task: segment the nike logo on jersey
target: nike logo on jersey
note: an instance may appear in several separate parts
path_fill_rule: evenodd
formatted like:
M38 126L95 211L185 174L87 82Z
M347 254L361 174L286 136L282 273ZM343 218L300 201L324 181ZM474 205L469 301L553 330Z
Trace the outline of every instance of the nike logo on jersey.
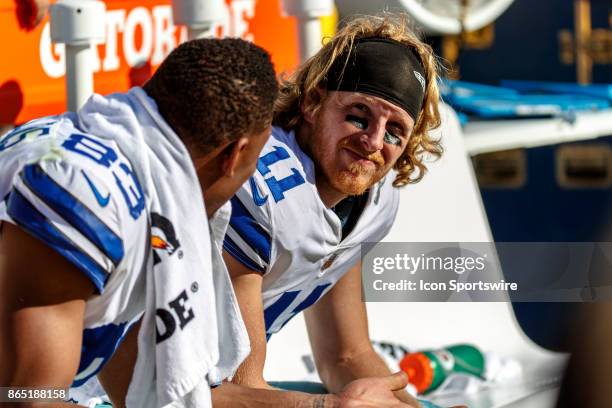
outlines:
M108 204L110 200L110 193L109 193L105 196L102 195L94 184L89 178L83 170L81 170L81 172L85 178L89 186L93 192L96 199L98 203L101 207L106 207Z
M268 198L268 194L262 197L259 192L258 188L253 177L252 176L249 180L253 198L254 201L257 206L261 206L265 204Z

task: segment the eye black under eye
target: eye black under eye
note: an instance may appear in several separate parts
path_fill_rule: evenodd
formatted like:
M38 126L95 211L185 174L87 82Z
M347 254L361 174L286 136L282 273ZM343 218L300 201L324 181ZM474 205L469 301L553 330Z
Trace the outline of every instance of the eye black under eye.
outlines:
M360 129L366 129L368 124L367 119L354 115L346 115L346 121L350 122Z
M386 143L398 146L400 146L402 141L400 137L399 137L393 133L388 131L386 131L384 137L385 144Z

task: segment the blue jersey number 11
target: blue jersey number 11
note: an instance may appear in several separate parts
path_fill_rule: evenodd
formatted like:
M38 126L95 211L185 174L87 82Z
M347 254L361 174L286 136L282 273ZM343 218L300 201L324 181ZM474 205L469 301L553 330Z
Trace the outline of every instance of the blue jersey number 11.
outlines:
M305 183L305 179L296 168L291 168L293 174L279 180L272 176L266 177L271 171L270 166L280 161L288 159L290 157L287 151L283 147L275 146L274 151L270 152L259 158L257 168L260 174L265 177L264 179L275 201L278 202L285 198L284 192L294 188ZM255 202L259 207L267 201L268 195L260 196L255 185L254 180L251 180L251 187L253 191L253 197Z

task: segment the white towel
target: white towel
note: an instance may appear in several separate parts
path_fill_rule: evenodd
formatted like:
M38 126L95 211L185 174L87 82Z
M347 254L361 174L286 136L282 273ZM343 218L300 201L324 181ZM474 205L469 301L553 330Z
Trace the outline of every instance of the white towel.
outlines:
M188 152L181 141L159 114L154 102L141 88L133 88L126 94L113 94L106 97L93 95L78 113L80 125L86 132L113 140L128 158L142 185L147 203L147 214L157 213L172 221L180 246L180 255L163 257L162 262L153 267L153 257L151 252L146 282L146 307L138 339L138 357L127 397L127 406L152 408L166 406L211 407L209 384L215 383L232 374L249 351L248 337L238 310L226 269L219 267L217 243L212 251L208 223L200 185ZM175 316L176 326L173 335L156 344L156 332L165 333L167 328L156 315L157 309L165 309ZM183 318L183 325L177 315L180 311ZM220 352L220 344L227 348Z
M232 211L231 202L228 202L218 210L210 220L210 226L212 242L212 261L214 273L214 281L216 297L216 309L227 313L226 317L218 319L218 331L223 335L218 337L219 341L219 361L214 370L209 373L208 379L210 384L217 384L233 375L237 368L250 353L250 345L247 332L243 322L233 288L226 265L222 257L223 242L229 223ZM241 318L233 318L237 315Z

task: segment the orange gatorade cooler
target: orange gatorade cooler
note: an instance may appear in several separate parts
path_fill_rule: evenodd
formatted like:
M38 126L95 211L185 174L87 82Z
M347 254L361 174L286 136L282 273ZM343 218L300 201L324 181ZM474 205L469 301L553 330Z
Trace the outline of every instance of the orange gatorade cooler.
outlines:
M50 34L50 24L46 8L34 9L35 4L52 3L56 0L0 0L0 33L4 39L0 48L0 125L16 125L38 117L61 113L66 109L65 90L65 50L63 44L52 44ZM172 14L172 0L105 0L105 41L93 47L94 91L101 94L127 91L130 87L141 85L148 79L168 53L180 43L187 39L187 27L174 25ZM292 71L299 62L297 26L297 19L283 15L278 1L238 0L225 0L224 17L213 28L218 37L239 37L256 43L269 51L277 72Z

